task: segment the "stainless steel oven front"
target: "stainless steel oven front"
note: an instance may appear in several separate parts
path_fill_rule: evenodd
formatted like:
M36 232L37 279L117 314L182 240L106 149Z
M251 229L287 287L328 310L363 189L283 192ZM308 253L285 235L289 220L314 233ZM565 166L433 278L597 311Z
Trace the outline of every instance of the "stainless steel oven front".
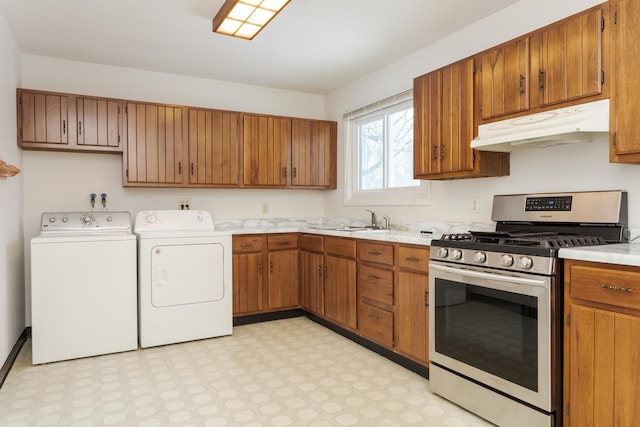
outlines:
M556 309L554 299L554 276L495 270L469 265L453 265L432 260L429 267L429 332L430 386L431 390L501 426L516 425L555 425L554 375L557 361L553 359L556 334L552 317Z

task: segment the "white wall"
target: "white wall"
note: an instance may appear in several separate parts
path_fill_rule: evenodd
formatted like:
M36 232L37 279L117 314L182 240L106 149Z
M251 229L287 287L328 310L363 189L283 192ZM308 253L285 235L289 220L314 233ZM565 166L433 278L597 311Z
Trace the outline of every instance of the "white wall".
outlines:
M0 368L25 327L24 290L24 259L22 233L23 229L23 200L22 191L24 175L22 173L10 178L0 178ZM22 155L16 144L16 89L20 81L20 55L13 33L10 28L3 9L0 6L0 80L0 159L22 169Z
M322 191L218 189L150 189L122 187L122 155L24 151L24 238L25 246L27 323L30 324L30 282L29 241L39 233L40 214L47 211L76 211L89 209L89 193L108 193L108 209L130 211L133 218L138 211L153 209L178 209L178 198L190 197L192 209L210 210L215 219L242 218L322 217L324 213L324 197ZM324 97L316 95L222 82L204 79L72 61L22 54L22 87L26 88L163 103L310 118L324 118ZM261 207L264 202L269 203L269 214L261 214ZM15 111L12 124L15 130ZM15 145L15 136L9 142Z
M435 181L431 183L432 205L422 207L402 207L374 206L379 215L388 214L395 222L437 221L490 222L490 213L493 194L505 193L617 189L629 191L629 207L630 225L640 226L640 186L632 184L640 181L640 165L621 165L608 163L608 143L605 137L594 143L525 151L511 154L511 175L507 177L470 179L451 181ZM339 121L338 176L344 176L344 129L341 117L345 112L411 88L413 78L521 35L600 3L598 0L577 0L570 2L558 2L554 0L523 0L417 52L347 85L327 96L327 118ZM336 192L326 193L325 215L367 218L364 207L345 207L343 187ZM480 213L472 213L470 200L478 196L480 203Z

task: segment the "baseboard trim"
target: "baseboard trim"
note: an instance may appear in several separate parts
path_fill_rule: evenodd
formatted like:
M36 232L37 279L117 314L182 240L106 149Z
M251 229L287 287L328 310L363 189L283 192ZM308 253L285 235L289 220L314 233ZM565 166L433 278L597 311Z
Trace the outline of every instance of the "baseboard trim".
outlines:
M302 309L293 309L282 311L272 312L250 315L234 317L233 322L233 326L239 326L248 324L257 323L268 321L285 319L297 317L301 317L305 314Z
M409 359L364 338L352 332L342 328L332 323L309 312L305 312L305 316L311 320L345 337L386 358L427 379L429 378L429 371L428 367Z
M0 369L0 389L1 389L16 359L22 347L26 341L31 335L31 327L26 327L23 331L17 340L3 365Z

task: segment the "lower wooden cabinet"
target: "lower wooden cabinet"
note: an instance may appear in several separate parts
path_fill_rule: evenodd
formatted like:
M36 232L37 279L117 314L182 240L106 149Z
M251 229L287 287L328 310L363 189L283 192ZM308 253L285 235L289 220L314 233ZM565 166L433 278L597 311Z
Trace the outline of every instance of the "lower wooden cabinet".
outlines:
M359 304L358 321L358 327L359 331L362 336L382 345L389 348L393 348L394 313L388 310L368 304L361 300Z
M300 276L299 289L300 306L304 309L312 313L320 316L324 316L324 268L323 237L318 235L306 234L300 235L300 257L299 272Z
M298 267L299 263L298 248L298 238L297 234L275 234L267 236L268 262L269 267L268 284L268 306L269 310L278 309L295 308L299 306L298 289Z
M263 235L244 235L242 236L233 236L232 240L233 292L233 316L258 313L264 311L266 307L265 300L265 293L266 289L264 272Z
M628 427L640 425L640 347L637 343L640 339L640 268L568 260L565 265L565 320L564 375L564 426Z
M400 354L422 364L427 365L429 361L428 356L428 269L429 249L423 248L398 246L398 263L399 270L397 274L396 322L397 328L396 351Z
M332 321L341 326L354 331L357 329L357 302L356 279L356 262L355 258L349 258L330 253L325 255L325 278L324 301L324 314L327 319ZM349 239L345 239L344 245L347 246L353 245L355 254L355 241ZM328 238L331 239L340 239L338 238Z

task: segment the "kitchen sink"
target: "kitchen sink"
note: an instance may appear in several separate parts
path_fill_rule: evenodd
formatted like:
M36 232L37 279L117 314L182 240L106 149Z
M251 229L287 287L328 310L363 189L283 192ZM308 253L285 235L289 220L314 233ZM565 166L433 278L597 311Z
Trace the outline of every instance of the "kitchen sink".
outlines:
M319 226L312 226L308 228L312 229L327 230L334 231L357 232L367 232L380 233L389 232L389 229L382 229L374 228L363 226L325 226L321 225Z

